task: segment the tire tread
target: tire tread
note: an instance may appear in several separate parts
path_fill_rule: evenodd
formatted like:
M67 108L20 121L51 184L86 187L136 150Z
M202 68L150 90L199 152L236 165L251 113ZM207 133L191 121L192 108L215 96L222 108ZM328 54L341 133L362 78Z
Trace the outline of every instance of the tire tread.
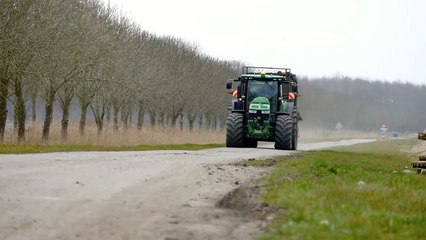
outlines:
M285 150L292 150L292 132L293 124L292 117L285 115L279 115L277 117L275 131L275 147L276 149Z
M226 146L229 147L244 147L243 134L243 115L239 113L229 113L228 116L226 120Z

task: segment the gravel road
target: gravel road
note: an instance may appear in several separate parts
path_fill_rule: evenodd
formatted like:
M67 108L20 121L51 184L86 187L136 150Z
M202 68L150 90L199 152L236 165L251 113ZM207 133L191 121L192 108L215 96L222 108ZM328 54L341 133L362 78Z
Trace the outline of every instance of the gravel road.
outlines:
M274 150L271 144L265 144L256 149L241 149L219 148L196 151L154 151L132 152L77 152L15 155L0 155L0 239L174 239L249 239L257 236L265 221L248 220L231 210L217 207L217 203L229 192L241 185L259 178L267 173L268 169L235 165L238 161L251 158L267 158L272 156L293 154L292 152ZM369 140L356 139L337 142L328 142L298 145L300 150L312 150L373 141Z

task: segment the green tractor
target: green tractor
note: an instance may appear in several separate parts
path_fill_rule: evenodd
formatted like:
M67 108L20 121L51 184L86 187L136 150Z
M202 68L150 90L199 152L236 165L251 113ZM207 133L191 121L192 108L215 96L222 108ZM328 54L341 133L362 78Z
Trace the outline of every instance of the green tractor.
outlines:
M302 120L297 108L297 100L298 96L297 81L296 75L291 73L291 70L287 68L243 67L242 75L237 79L229 80L226 84L229 93L235 96L228 108L228 115L226 121L226 147L249 147L256 148L259 141L264 141L275 142L275 148L285 150L296 150L298 141L298 121ZM235 90L233 87L234 82L236 86Z

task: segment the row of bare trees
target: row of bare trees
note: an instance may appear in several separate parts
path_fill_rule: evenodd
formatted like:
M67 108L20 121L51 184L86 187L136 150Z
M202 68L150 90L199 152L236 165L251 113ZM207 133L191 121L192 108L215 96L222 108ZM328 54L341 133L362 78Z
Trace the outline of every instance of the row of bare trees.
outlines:
M221 61L205 55L194 45L172 37L159 37L144 31L136 24L97 0L0 0L0 140L3 140L8 112L8 102L13 103L13 112L17 125L18 141L25 141L25 126L27 119L27 109L32 109L31 116L32 121L36 121L36 107L40 99L45 107L43 122L42 138L47 141L53 118L54 103L58 102L62 110L61 126L63 139L67 138L70 108L74 104L78 104L81 110L80 119L80 133L84 134L88 111L92 112L99 133L102 132L105 116L111 113L114 128L118 130L120 120L125 128L133 116L137 113L137 125L140 130L143 125L143 116L148 113L151 126L168 124L174 127L185 118L192 130L195 120L206 121L207 126L216 126L225 119L227 98L223 86L224 80L237 75L240 68L240 62Z

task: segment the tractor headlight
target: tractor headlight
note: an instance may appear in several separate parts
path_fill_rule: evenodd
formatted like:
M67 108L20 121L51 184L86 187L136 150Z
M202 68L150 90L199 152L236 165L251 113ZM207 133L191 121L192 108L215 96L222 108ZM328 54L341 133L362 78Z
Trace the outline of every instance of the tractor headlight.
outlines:
M270 111L268 110L264 110L266 111L262 111L262 114L270 114Z

